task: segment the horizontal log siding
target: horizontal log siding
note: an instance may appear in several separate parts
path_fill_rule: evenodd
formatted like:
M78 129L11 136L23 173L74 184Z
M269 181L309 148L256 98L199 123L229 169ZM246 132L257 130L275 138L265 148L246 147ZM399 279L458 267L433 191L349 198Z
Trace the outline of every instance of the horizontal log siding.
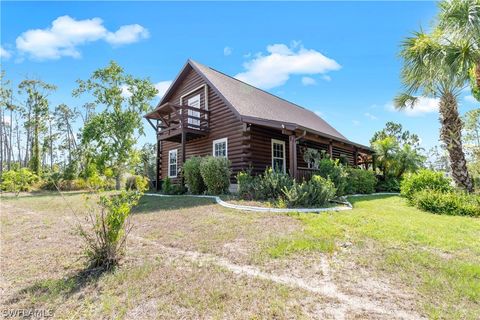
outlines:
M286 172L288 172L289 164L289 145L288 136L282 134L280 130L278 130L252 125L250 128L250 140L247 155L250 157L249 166L254 174L259 174L265 171L265 169L272 166L272 155L271 140L274 139L285 141L286 168Z
M208 87L208 100L210 115L210 132L207 136L186 142L186 159L195 156L201 156L212 155L212 146L215 139L228 138L228 158L232 164L233 178L237 172L246 167L247 165L244 159L244 143L243 126L241 122L232 111L215 92L212 88ZM180 104L180 96L204 84L203 80L195 71L191 69L173 94L169 102ZM168 176L168 151L172 149L178 149L178 166L180 169L182 156L181 151L181 144L168 141L163 141L161 169L161 178L163 179ZM183 103L186 104L189 98L197 94L201 94L201 108L205 109L204 87L183 98ZM180 182L179 178L171 180L175 183Z
M318 150L324 150L328 156L328 145L317 142L304 140L305 139L301 139L297 145L297 166L305 168L309 165L304 161L304 151L308 148L312 148Z
M349 150L346 148L339 147L334 145L332 151L334 160L335 159L340 158L343 156L345 156L346 157L349 164L352 165L354 164L354 152L353 150Z

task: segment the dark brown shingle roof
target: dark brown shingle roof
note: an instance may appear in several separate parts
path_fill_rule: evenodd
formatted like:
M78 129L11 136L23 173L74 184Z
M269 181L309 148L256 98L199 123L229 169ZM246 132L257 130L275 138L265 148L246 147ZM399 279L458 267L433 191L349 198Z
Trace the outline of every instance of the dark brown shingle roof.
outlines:
M170 98L181 78L187 74L189 68L193 68L220 96L233 110L239 117L243 121L249 123L255 123L267 126L278 127L284 127L288 129L299 129L313 132L324 137L353 145L366 150L372 150L368 147L349 140L315 113L302 107L257 88L209 67L189 59L183 68L163 97L157 107L169 101ZM153 111L145 117L155 112Z
M325 121L313 112L241 81L194 61L189 62L210 81L224 97L237 111L243 117L250 117L273 121L283 122L296 125L324 133L330 136L338 138L343 140L347 140L344 136Z

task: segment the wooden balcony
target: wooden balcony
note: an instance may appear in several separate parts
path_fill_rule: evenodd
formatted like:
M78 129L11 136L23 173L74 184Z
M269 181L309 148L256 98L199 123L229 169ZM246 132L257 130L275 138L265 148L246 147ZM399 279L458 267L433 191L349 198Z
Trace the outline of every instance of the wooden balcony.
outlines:
M208 110L201 109L185 105L179 105L170 103L166 103L144 117L151 119L159 120L156 127L158 140L165 141L182 142L182 135L184 134L187 141L207 135L209 131L209 121L210 115Z

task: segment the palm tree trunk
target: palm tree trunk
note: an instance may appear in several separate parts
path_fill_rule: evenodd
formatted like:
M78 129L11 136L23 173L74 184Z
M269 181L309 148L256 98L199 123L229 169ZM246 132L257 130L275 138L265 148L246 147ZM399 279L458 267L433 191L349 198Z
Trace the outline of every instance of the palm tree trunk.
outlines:
M441 130L440 135L442 140L445 144L449 154L452 176L457 186L469 192L473 192L473 184L468 172L465 157L463 150L461 137L462 123L458 111L457 99L452 93L448 92L440 98L440 114Z
M475 76L476 86L480 91L480 59L478 59L477 63L476 61L475 72Z

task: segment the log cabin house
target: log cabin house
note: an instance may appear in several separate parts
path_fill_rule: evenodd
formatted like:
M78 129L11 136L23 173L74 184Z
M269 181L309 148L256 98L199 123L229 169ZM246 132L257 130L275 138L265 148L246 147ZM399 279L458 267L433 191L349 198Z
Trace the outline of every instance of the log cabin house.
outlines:
M351 141L313 112L192 60L188 60L155 109L144 116L157 132L157 182L169 177L173 183L179 183L182 165L188 157L212 155L218 157L227 157L231 162L232 182L235 182L234 176L238 171L249 169L255 174L259 174L269 167L284 171L298 179L308 179L315 170L304 161L303 152L309 148L323 150L333 158L343 158L354 166L361 166L367 169L372 160L372 150L368 147Z

